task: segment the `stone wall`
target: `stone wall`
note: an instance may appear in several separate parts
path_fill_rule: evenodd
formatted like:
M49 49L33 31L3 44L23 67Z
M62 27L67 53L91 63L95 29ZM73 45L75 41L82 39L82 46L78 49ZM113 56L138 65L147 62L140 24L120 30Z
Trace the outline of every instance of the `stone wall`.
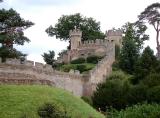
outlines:
M77 73L65 73L53 70L51 66L47 65L43 65L43 64L31 61L27 61L23 64L21 64L19 60L15 59L7 59L6 63L0 63L0 84L38 84L54 86L60 88L70 91L72 93L77 96L82 96L83 94L83 86L85 81L88 81L86 77Z
M92 95L92 94L96 89L97 84L103 82L106 78L106 77L110 75L112 71L112 65L115 60L115 44L113 43L109 45L108 46L106 56L96 65L94 69L90 70L89 76L89 80L88 83L85 83L86 85L84 89L85 89L84 95L88 96Z
M49 65L45 65L41 63L31 61L27 61L21 62L20 60L14 59L7 59L5 63L1 63L1 58L0 61L0 84L37 84L54 86L60 88L70 91L72 93L77 96L88 96L92 95L93 91L95 91L97 84L104 81L109 74L111 73L112 69L112 63L114 62L115 58L115 45L114 43L110 43L107 45L105 57L96 65L94 69L90 70L89 74L85 75L81 74L80 73L76 71L72 71L69 73L62 72L51 69L53 68Z

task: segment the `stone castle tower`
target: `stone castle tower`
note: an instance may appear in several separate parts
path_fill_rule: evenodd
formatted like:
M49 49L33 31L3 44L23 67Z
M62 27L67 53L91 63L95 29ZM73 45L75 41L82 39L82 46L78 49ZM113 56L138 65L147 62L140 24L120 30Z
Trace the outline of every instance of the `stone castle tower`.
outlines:
M70 30L69 34L71 43L71 50L77 49L81 44L82 31L81 31L75 27L75 29L74 30Z
M107 32L106 30L106 35L105 39L109 42L114 42L116 46L117 44L121 49L122 45L122 31L120 30L108 30Z
M106 37L103 39L99 39L84 41L80 40L82 39L82 32L79 28L78 30L76 27L72 30L70 30L69 35L71 45L71 49L70 50L66 50L68 51L60 57L59 56L58 60L61 64L62 62L66 63L70 63L73 60L80 58L87 58L88 56L92 56L96 55L97 56L104 57L106 55L111 55L108 52L113 44L118 45L121 49L122 45L122 32L119 30L108 30L106 33Z

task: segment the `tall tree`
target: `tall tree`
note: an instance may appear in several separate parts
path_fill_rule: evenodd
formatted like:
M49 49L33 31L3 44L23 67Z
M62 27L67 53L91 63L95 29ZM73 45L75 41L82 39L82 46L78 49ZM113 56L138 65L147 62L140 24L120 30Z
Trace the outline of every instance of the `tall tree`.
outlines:
M20 17L20 16L15 10L11 9L8 10L2 9L0 11L0 37L1 49L0 53L1 57L5 58L10 57L14 58L15 57L19 57L17 56L21 53L20 52L13 48L13 44L22 45L24 45L25 42L29 42L30 40L26 37L24 35L23 31L28 28L32 26L33 24L33 23ZM10 54L4 54L5 52ZM14 56L15 54L17 55L15 56ZM15 53L17 52L17 54ZM5 55L7 56L4 56Z
M148 47L145 48L141 56L138 60L135 66L134 77L136 78L132 80L134 81L132 82L136 83L140 80L144 79L145 77L152 73L156 72L156 69L158 65L158 62L155 56L154 57L154 53L152 49L148 46Z
M147 28L143 23L126 23L128 24L124 25L122 29L123 29L124 35L122 44L123 46L120 53L119 60L119 67L124 71L130 74L133 74L134 70L134 67L139 56L140 50L141 49L142 49L144 41L147 40L148 40L149 36L145 34L145 32Z
M53 64L55 61L54 56L55 58L55 52L53 51L49 51L48 53L44 53L42 56L45 62L48 64L53 66Z
M148 21L148 23L152 25L154 28L156 32L156 36L157 48L157 56L160 57L160 47L159 40L160 26L160 3L154 3L150 5L146 8L145 9L138 17L139 17L139 21Z
M84 17L78 13L77 13L73 15L65 15L61 16L58 20L58 24L57 22L54 27L52 26L50 26L50 27L46 29L47 34L50 36L56 36L56 38L60 38L62 40L69 40L69 31L73 29L74 29L75 25L79 30L80 28L83 32L82 36L82 40L88 40L93 39L93 40L97 38L104 38L104 34L100 31L100 22L95 22L97 21L92 18L90 18Z

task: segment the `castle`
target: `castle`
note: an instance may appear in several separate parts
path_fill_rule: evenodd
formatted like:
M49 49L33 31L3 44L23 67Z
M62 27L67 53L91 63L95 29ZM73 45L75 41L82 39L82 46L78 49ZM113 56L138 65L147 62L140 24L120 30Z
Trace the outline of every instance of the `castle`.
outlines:
M106 32L105 37L104 39L100 39L85 41L83 42L81 41L82 37L82 31L79 31L81 30L75 28L75 29L70 31L69 33L71 45L71 49L69 50L60 57L57 59L59 63L60 62L69 63L71 61L81 57L85 58L92 55L95 55L104 57L107 53L109 49L111 44L113 43L119 46L120 48L122 45L122 34L121 30L110 30Z
M62 56L59 60L67 63L77 58L81 57L85 57L89 55L100 55L105 57L100 61L98 63L92 70L90 70L88 74L80 74L78 71L72 70L68 73L58 71L51 69L53 68L49 65L45 65L41 63L26 60L22 63L20 60L16 59L7 59L5 63L2 63L0 57L0 84L35 84L48 85L64 89L71 92L72 93L77 96L90 96L96 89L97 84L104 81L108 75L112 72L112 65L115 60L115 45L117 45L121 46L122 38L122 33L118 30L109 30L106 34L106 35L105 39L96 39L95 41L81 42L82 31L75 29L71 31L70 30L71 50L68 50L66 54Z

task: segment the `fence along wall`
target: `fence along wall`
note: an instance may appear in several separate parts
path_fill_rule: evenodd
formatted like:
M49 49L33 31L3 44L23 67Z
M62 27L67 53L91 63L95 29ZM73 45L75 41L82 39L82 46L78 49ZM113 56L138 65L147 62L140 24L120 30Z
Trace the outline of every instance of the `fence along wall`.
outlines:
M51 66L47 65L44 65L41 63L31 61L27 61L22 64L21 65L20 60L14 59L7 59L6 63L1 63L0 64L0 84L38 84L54 86L60 88L70 91L72 93L77 96L82 96L83 94L83 87L85 82L88 81L88 80L89 79L82 75L74 73L65 73L53 70ZM1 58L0 61L1 62Z

